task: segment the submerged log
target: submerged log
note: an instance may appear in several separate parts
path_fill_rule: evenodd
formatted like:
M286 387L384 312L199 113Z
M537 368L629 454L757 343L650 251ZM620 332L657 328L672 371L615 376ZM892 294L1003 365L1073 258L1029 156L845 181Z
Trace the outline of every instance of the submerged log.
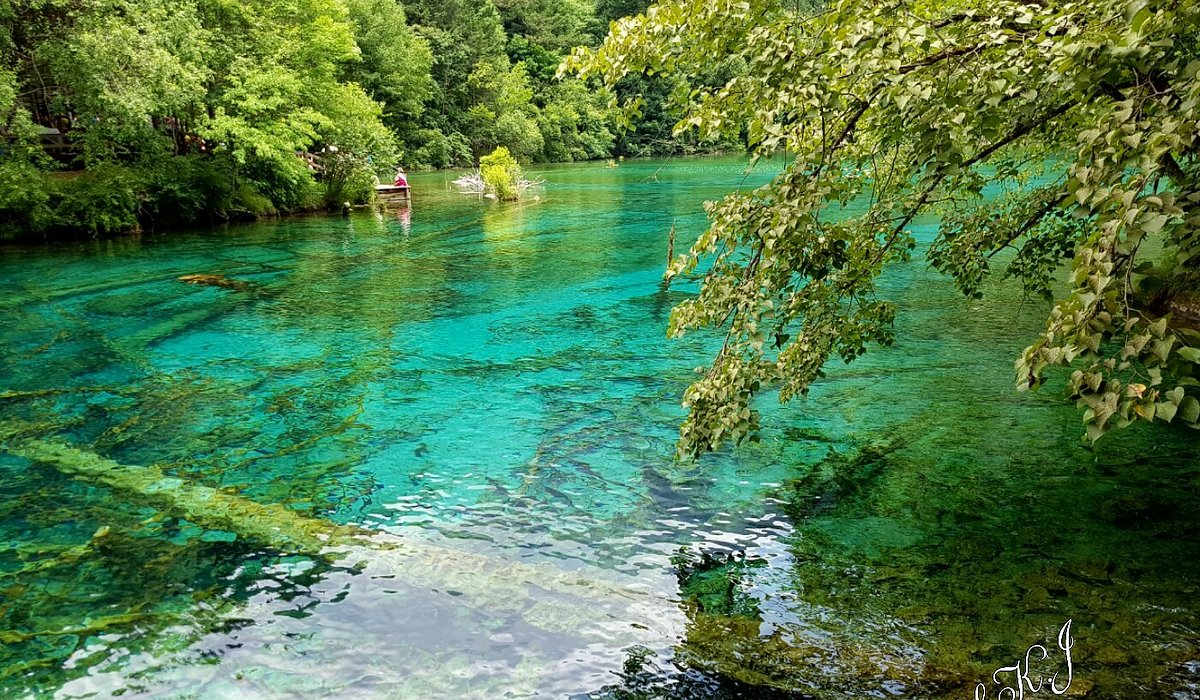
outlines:
M366 561L372 571L413 587L447 593L451 600L461 600L490 611L516 613L529 625L548 631L577 636L595 636L630 643L659 643L677 636L677 604L666 596L564 571L550 565L531 565L441 546L388 533L381 533L306 516L281 505L257 503L232 491L201 485L167 474L157 467L126 465L55 439L28 437L29 430L22 425L0 424L0 444L6 452L52 467L69 476L108 487L205 528L233 533L241 538L285 552L341 560Z
M255 286L248 282L240 280L232 280L222 275L216 274L192 274L178 277L177 279L186 283L218 287L235 291L247 292L255 290Z
M68 475L104 485L124 493L136 495L140 501L152 504L172 514L211 529L232 532L253 541L284 551L295 551L317 554L334 541L345 541L357 533L331 523L305 517L283 506L260 504L225 490L195 484L164 474L159 468L128 466L57 441L27 438L8 441L6 451L36 462L49 465Z
M232 280L219 275L185 275L176 279L192 284L218 287L238 292L238 295L224 295L219 299L178 312L148 325L139 327L125 335L99 336L102 343L132 366L145 366L145 354L147 349L176 335L214 320L245 304L271 297L271 293L257 284L240 280Z

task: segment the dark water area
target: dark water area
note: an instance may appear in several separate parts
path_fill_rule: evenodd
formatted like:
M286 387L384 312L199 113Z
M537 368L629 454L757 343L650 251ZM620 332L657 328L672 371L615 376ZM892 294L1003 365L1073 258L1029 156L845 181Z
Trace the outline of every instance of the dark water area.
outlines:
M668 310L693 290L660 285L672 223L680 249L704 229L702 202L770 178L737 160L707 158L548 167L538 199L505 205L453 193L445 173L413 176L414 200L407 210L285 220L158 236L0 250L0 698L805 698L968 698L1000 668L1022 661L1033 644L1031 683L1067 668L1058 633L1071 620L1071 695L1098 698L1200 698L1200 452L1194 431L1141 425L1087 446L1077 411L1055 391L1015 393L1011 363L1044 324L1046 304L1022 299L1018 285L993 285L984 300L965 300L919 257L887 274L880 292L899 306L896 344L847 365L835 360L809 397L781 406L765 396L763 441L684 464L673 459L683 389L714 350L714 337L665 338ZM921 245L931 240L937 221L925 218L915 228Z

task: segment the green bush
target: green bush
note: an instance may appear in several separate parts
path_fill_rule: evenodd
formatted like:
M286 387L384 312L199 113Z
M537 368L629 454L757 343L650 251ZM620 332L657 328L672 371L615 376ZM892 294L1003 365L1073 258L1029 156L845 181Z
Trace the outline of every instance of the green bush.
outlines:
M243 183L234 192L231 208L233 212L248 215L255 218L274 215L278 211L271 198L259 192L253 184Z
M134 171L120 166L104 165L75 176L52 176L51 222L47 228L70 234L85 234L93 236L112 235L139 230L139 211L144 192L144 182Z
M232 160L228 158L188 155L145 164L146 182L145 201L142 208L142 216L155 224L178 224L220 220L229 216L234 206L235 182Z
M337 152L326 155L322 160L324 168L322 183L324 187L324 201L327 208L334 209L348 201L355 204L365 204L374 200L376 179L372 166L363 157L345 152Z
M0 161L0 239L48 235L67 237L116 235L135 231L144 226L195 224L240 217L263 217L285 211L319 207L323 192L306 168L273 167L261 164L254 171L255 178L244 177L238 183L232 161L221 156L191 155L160 159L146 159L133 166L103 164L79 173L45 173L33 164L15 160ZM356 170L342 189L342 198L358 202L373 195L374 181L370 173Z
M0 165L0 237L11 238L51 235L66 237L116 235L138 230L143 219L152 220L160 205L155 197L166 195L153 191L152 183L157 179L154 172L108 164L82 173L44 173L31 164L8 162Z
M499 200L510 201L519 199L520 195L519 184L522 178L522 169L506 147L499 146L490 154L481 158L480 163L480 171L482 179L488 192L495 195Z
M30 163L18 162L0 162L0 238L14 238L43 233L53 219L50 205L50 194L45 175Z
M324 190L316 181L304 161L289 153L278 157L249 159L243 170L244 177L252 186L256 193L267 198L272 203L271 214L276 210L296 211L320 208L324 201Z

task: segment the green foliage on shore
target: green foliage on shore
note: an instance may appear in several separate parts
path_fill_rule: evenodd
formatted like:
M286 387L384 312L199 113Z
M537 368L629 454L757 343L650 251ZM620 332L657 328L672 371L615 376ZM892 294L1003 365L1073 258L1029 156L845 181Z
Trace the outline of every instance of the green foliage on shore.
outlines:
M723 329L726 341L709 369L687 392L680 452L691 455L755 436L759 418L751 400L766 387L778 387L782 401L807 392L832 356L851 362L873 345L892 343L896 307L881 295L876 281L887 269L910 259L917 244L912 224L924 212L940 213L943 221L928 258L969 296L979 296L983 279L995 273L1020 279L1030 295L1047 296L1060 264L1070 264L1069 291L1056 299L1045 329L1016 362L1018 388L1037 388L1054 368L1066 368L1070 396L1079 403L1089 440L1141 420L1200 425L1200 334L1179 320L1196 302L1200 239L1200 5L1164 0L1092 0L1081 2L843 0L819 6L758 0L662 0L638 18L619 21L599 49L577 51L570 64L582 78L600 78L617 91L630 75L702 76L723 59L745 67L680 98L688 114L680 127L709 140L745 134L755 156L786 155L785 171L762 189L734 194L709 207L710 227L668 273L702 277L701 294L675 307L669 330L675 336L708 327ZM640 101L627 99L626 110L636 114ZM1000 190L999 204L983 195Z
M303 153L330 148L355 154L361 162L387 166L399 155L397 137L381 122L382 108L358 83L342 78L365 63L347 7L337 0L238 4L204 0L176 3L109 0L84 6L60 0L6 3L0 13L0 62L0 183L0 235L106 235L153 225L194 222L312 208L322 205L321 190ZM413 32L391 38L395 50L421 45Z
M398 162L411 168L469 166L502 145L520 162L582 160L653 151L636 140L646 138L661 152L691 148L668 133L678 115L662 116L663 99L651 96L653 118L638 137L620 136L608 95L576 78L556 76L558 66L573 46L594 44L620 12L641 12L645 4L614 5L534 0L293 0L235 3L224 0L101 0L83 5L72 0L0 1L0 236L106 235L140 228L311 209L371 199L376 175L389 176Z

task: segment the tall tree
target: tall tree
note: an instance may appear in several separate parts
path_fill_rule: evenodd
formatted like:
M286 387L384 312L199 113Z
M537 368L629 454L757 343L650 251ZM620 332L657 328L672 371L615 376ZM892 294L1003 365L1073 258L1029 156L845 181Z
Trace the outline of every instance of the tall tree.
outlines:
M414 0L406 5L411 20L432 49L433 58L432 75L437 87L430 101L435 117L440 116L443 124L452 127L456 117L471 104L467 80L479 62L504 56L506 37L498 14L491 0Z
M497 0L496 5L502 19L506 32L510 38L519 36L553 53L566 52L576 46L592 43L593 37L589 32L593 23L593 8L582 0Z
M347 78L363 86L374 99L386 105L388 122L400 132L408 132L413 128L433 90L431 71L433 56L428 44L408 24L404 8L395 0L345 0L353 27L355 41L361 53L361 60L346 66Z

